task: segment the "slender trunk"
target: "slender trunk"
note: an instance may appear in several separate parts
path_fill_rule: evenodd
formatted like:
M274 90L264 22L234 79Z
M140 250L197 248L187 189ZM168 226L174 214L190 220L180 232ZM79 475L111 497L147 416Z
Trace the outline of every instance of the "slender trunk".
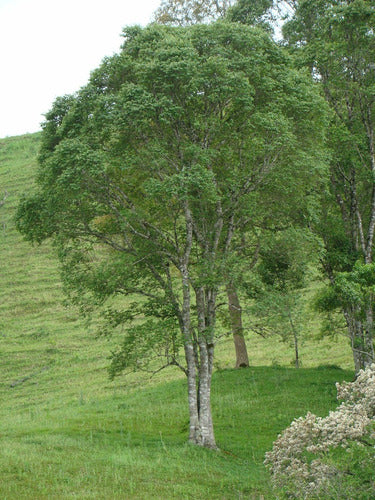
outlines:
M199 399L200 403L199 412L200 436L199 435L200 440L199 445L210 448L216 448L216 444L214 435L211 405L211 376L209 364L209 358L208 349L206 344L203 340L199 345L200 349L200 359L199 382Z
M373 320L372 293L368 299L368 305L362 308L359 306L354 305L345 309L344 314L348 328L356 374L360 370L373 363L374 359L373 331L374 327ZM373 251L372 249L374 233L375 215L375 189L374 187L371 196L371 210L370 221L367 230L367 240L365 239L364 230L357 193L355 175L353 172L350 190L353 208L351 216L351 238L353 246L357 250L361 249L365 264L371 264ZM359 243L357 240L359 234Z
M208 294L207 301L207 319L209 331L209 335L207 337L207 344L208 364L209 386L211 389L212 374L213 370L214 352L214 335L216 319L216 304L217 290L210 290ZM210 408L209 423L212 430L212 436L214 436L213 430L212 413ZM214 446L216 447L216 443Z
M291 314L289 310L289 321L291 328L293 336L294 345L295 357L295 367L298 369L300 366L299 355L299 351L298 334Z
M374 296L372 292L369 292L368 303L365 311L366 321L364 335L365 359L364 363L366 367L372 364L375 359L373 335L374 329L373 306L373 302ZM373 258L373 252L372 245L374 234L375 208L375 193L373 197L372 212L372 221L370 222L369 235L367 245L367 249L365 259L365 264L372 264ZM375 163L372 168L373 172L373 175L375 175L374 169L375 167ZM374 189L374 194L375 192L375 186Z
M186 239L184 254L180 264L180 269L182 278L183 298L181 327L184 337L184 347L187 366L188 384L189 412L190 416L189 441L194 444L209 448L216 448L213 427L211 409L211 381L214 349L213 336L215 317L215 309L216 293L210 291L206 295L204 287L194 287L189 274L189 264L191 251L193 243L193 235L194 221L187 201L185 205ZM195 289L198 324L197 335L193 329L191 323L191 302L190 298L191 286ZM220 234L221 226L219 223L216 233ZM216 236L217 244L220 236Z
M365 350L365 358L364 363L366 367L370 365L374 362L375 357L374 356L373 330L374 326L373 313L372 302L373 298L371 293L370 295L369 302L370 302L366 309L366 325L364 338Z
M373 246L374 237L375 233L375 142L374 131L372 126L372 122L369 113L368 117L369 119L366 127L368 136L370 157L370 163L372 175L372 183L371 206L370 219L368 227L368 232L367 236L365 262L370 263L372 262Z
M362 369L366 368L366 361L367 355L365 343L364 330L363 322L357 319L358 311L353 308L349 308L344 310L344 314L347 325L349 336L353 357L355 372L358 373Z
M197 390L197 366L196 351L194 343L194 338L192 334L191 315L191 295L189 269L189 263L193 240L193 224L191 212L187 202L185 208L186 240L183 257L181 263L180 268L182 279L182 291L183 299L182 304L181 327L184 340L184 348L187 367L188 389L189 417L190 421L189 428L189 441L193 443L197 443L197 436L200 432L199 413L199 404Z
M190 421L189 430L189 442L195 442L197 432L199 432L199 416L197 394L197 382L196 363L193 339L191 335L190 302L190 289L187 271L182 276L183 290L182 319L182 327L184 339L184 348L187 367L188 394L189 412Z
M243 331L242 318L242 310L236 289L233 283L228 283L226 287L231 326L235 348L236 358L236 368L245 367L249 367L249 360Z
M298 369L300 365L299 356L299 349L298 340L298 336L295 330L293 329L294 346L295 354L295 367Z

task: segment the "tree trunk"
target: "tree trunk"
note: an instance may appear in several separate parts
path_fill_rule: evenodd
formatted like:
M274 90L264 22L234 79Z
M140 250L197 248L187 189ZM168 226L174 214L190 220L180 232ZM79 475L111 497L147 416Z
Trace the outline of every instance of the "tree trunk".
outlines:
M194 440L195 444L210 448L216 448L216 444L214 434L211 407L211 381L212 375L214 346L213 339L213 332L215 316L214 308L215 300L210 292L206 294L202 286L195 289L198 320L199 368L198 366L199 378L199 385L198 389L199 393L199 406L198 410L199 422L199 428Z
M298 336L290 311L289 314L289 320L291 327L293 335L294 344L295 356L295 366L298 370L299 366L300 368L299 351Z
M299 356L298 339L294 331L294 338L295 356L295 367L298 369L300 365Z
M189 441L194 442L197 432L199 432L199 418L197 394L197 378L195 353L193 339L191 335L191 324L190 311L191 307L189 278L186 270L185 269L182 277L183 295L182 312L180 325L184 339L184 348L187 367L188 396L189 412L189 418L190 422L189 427Z
M373 318L373 313L372 302L373 298L371 293L370 299L370 303L366 310L366 325L364 338L365 348L365 368L373 363L375 359L374 354L373 331L373 327L374 323Z
M229 283L226 287L231 326L235 348L236 358L236 368L245 367L249 367L249 360L243 331L242 318L242 311L237 292L233 283Z
M198 335L194 334L191 322L191 282L188 268L193 239L193 222L191 212L187 203L185 209L186 231L186 244L183 259L180 264L180 268L182 280L182 293L183 297L180 318L180 327L184 340L184 348L187 367L189 414L189 441L197 445L210 448L216 448L211 410L211 381L213 362L213 352L214 348L213 337L215 318L215 307L216 293L209 293L206 300L205 291L202 286L195 289L198 320Z
M353 308L344 310L344 314L348 329L349 335L352 351L355 370L356 373L365 368L368 364L369 356L366 347L364 326L362 321L357 318L359 312Z

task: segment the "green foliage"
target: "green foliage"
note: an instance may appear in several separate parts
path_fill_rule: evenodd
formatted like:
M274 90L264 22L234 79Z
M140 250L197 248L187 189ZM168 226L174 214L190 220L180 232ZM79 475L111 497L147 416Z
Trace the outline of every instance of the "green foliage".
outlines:
M324 242L326 252L322 259L322 266L332 289L323 291L318 298L318 308L330 312L341 309L347 323L348 333L352 346L361 345L361 350L352 349L357 369L362 368L374 358L373 341L373 301L370 296L371 289L360 283L356 261L372 264L373 258L375 210L374 171L374 157L375 101L373 89L375 76L375 40L374 33L375 11L372 2L362 0L346 1L332 1L324 0L313 2L304 0L299 2L292 18L283 28L290 50L295 54L297 64L308 67L313 77L321 88L331 108L331 121L328 133L328 144L330 148L330 182L329 189L322 198L322 216L316 220L313 226Z
M284 31L290 47L297 54L296 62L308 66L320 84L332 111L332 116L328 139L331 149L331 197L326 200L328 221L323 220L321 230L329 251L328 262L332 257L332 269L336 270L335 263L343 270L343 265L357 260L355 253L369 254L370 249L364 250L366 240L371 242L370 229L372 198L373 170L371 157L373 121L375 100L373 95L375 42L373 30L375 12L371 2L360 0L350 2L322 1L316 2L300 1L292 21L286 24ZM340 245L352 258L347 259L344 255L334 256ZM331 208L336 204L337 209Z
M337 203L340 211L336 213L336 219L341 219L341 223L333 222L346 230L346 239L350 233L353 240L351 244L354 251L355 245L353 231L359 233L358 222L354 217L361 216L365 240L371 209L371 191L372 181L370 132L373 128L373 118L374 106L373 85L375 74L373 65L375 46L373 27L375 13L371 2L360 0L350 2L322 1L316 2L300 1L292 21L285 25L284 32L291 48L297 55L297 62L309 67L321 85L332 111L332 119L329 134L329 140L332 151L331 158L331 188L332 196L331 203ZM335 213L331 209L328 213L330 221Z
M311 185L324 174L322 146L326 116L322 100L306 76L292 69L292 62L263 31L233 23L217 23L183 28L152 25L144 29L128 28L124 30L124 43L120 53L106 60L93 72L89 84L74 95L57 99L44 124L36 193L22 200L17 213L17 227L29 240L38 242L51 237L58 250L63 269L64 286L72 301L88 313L112 300L119 318L142 319L140 314L132 314L124 298L135 294L152 300L159 307L143 310L147 326L135 325L124 345L123 355L117 355L116 368L120 367L119 359L129 355L129 346L135 346L134 337L149 338L142 328L157 332L165 331L165 322L173 317L182 326L179 304L183 250L191 245L194 258L189 263L190 283L216 290L235 272L242 258L228 243L259 222L280 216L295 218L291 213L300 202L300 212L310 218L309 197L305 196L307 182ZM186 206L190 211L193 223L193 241L189 243L186 225ZM169 303L171 314L166 318L157 314L162 303ZM160 327L150 324L159 318Z
M281 292L286 292L293 289L296 290L304 287L306 283L306 275L308 271L308 260L312 253L316 248L312 235L297 229L291 228L278 234L272 235L262 248L260 254L261 259L257 270L258 270L262 280L267 286L272 287Z
M375 264L364 264L358 261L351 272L342 272L337 274L334 284L321 290L317 296L315 304L318 310L323 311L332 311L351 306L356 307L359 315L358 319L360 319L372 298L374 292L375 278Z
M360 251L355 246L354 242L348 236L340 216L334 208L331 213L327 213L325 207L323 207L322 216L319 227L324 239L325 251L322 255L323 266L331 273L342 272L350 272L358 259L360 259ZM332 203L332 197L328 200L323 201L324 204Z
M356 443L352 443L345 449L336 449L329 452L327 458L327 462L329 466L335 466L339 470L340 478L333 478L329 487L329 491L333 497L348 496L361 500L366 500L372 497L374 493L373 471L375 466L375 456L373 452L374 440L366 440L366 444Z
M183 344L179 331L179 327L175 317L166 318L157 320L151 319L143 321L139 324L134 324L128 328L122 344L117 351L114 352L111 358L111 363L109 371L111 378L120 373L135 370L153 371L156 364L160 364L183 366L183 361L181 355ZM123 322L123 318L116 317L117 321ZM112 319L111 326L114 326Z
M250 310L254 317L253 329L262 335L277 335L294 347L295 357L294 361L297 367L299 366L299 344L302 336L308 328L307 310L304 289L308 285L310 270L316 262L316 253L318 249L318 242L314 241L314 237L306 231L290 228L282 232L270 236L260 251L260 260L257 266L256 270L260 280L257 287L253 289L252 293L255 300Z
M183 169L177 174L171 175L169 179L162 181L159 179L152 178L145 182L144 187L146 195L153 199L158 200L163 199L167 203L171 198L176 200L188 200L193 203L200 197L205 199L205 203L214 204L219 201L219 196L215 189L215 180L214 173L207 169L207 165L203 166L199 164L195 164L189 169Z

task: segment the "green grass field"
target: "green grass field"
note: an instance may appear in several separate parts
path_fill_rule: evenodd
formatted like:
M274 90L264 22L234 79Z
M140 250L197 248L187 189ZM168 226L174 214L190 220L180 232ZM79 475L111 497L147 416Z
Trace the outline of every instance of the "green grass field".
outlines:
M0 140L0 200L5 190L9 194L0 213L0 499L262 499L278 498L278 494L270 489L270 479L263 465L264 452L270 449L277 435L292 419L311 411L323 416L337 404L335 382L353 377L350 349L345 339L317 341L306 339L301 347L302 369L296 370L289 365L293 355L291 348L275 339L265 340L249 333L247 341L252 368L233 371L234 356L231 338L226 338L217 345L213 389L213 415L219 452L198 449L187 444L188 411L184 377L173 369L158 374L151 379L144 374L134 374L109 381L107 370L109 353L119 339L96 338L94 325L89 325L79 318L76 309L64 307L57 262L49 245L34 247L23 241L14 228L13 217L20 195L32 188L39 140L39 134Z

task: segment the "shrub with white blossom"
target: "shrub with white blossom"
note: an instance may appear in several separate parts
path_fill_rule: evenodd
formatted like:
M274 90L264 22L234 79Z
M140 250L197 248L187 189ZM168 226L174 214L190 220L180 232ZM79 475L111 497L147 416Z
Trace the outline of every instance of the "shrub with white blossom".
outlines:
M294 498L367 498L375 498L375 363L360 372L354 382L337 384L337 398L343 401L335 411L331 411L327 417L322 418L310 413L293 421L291 425L280 434L274 443L272 451L266 453L265 464L270 470L275 487Z

